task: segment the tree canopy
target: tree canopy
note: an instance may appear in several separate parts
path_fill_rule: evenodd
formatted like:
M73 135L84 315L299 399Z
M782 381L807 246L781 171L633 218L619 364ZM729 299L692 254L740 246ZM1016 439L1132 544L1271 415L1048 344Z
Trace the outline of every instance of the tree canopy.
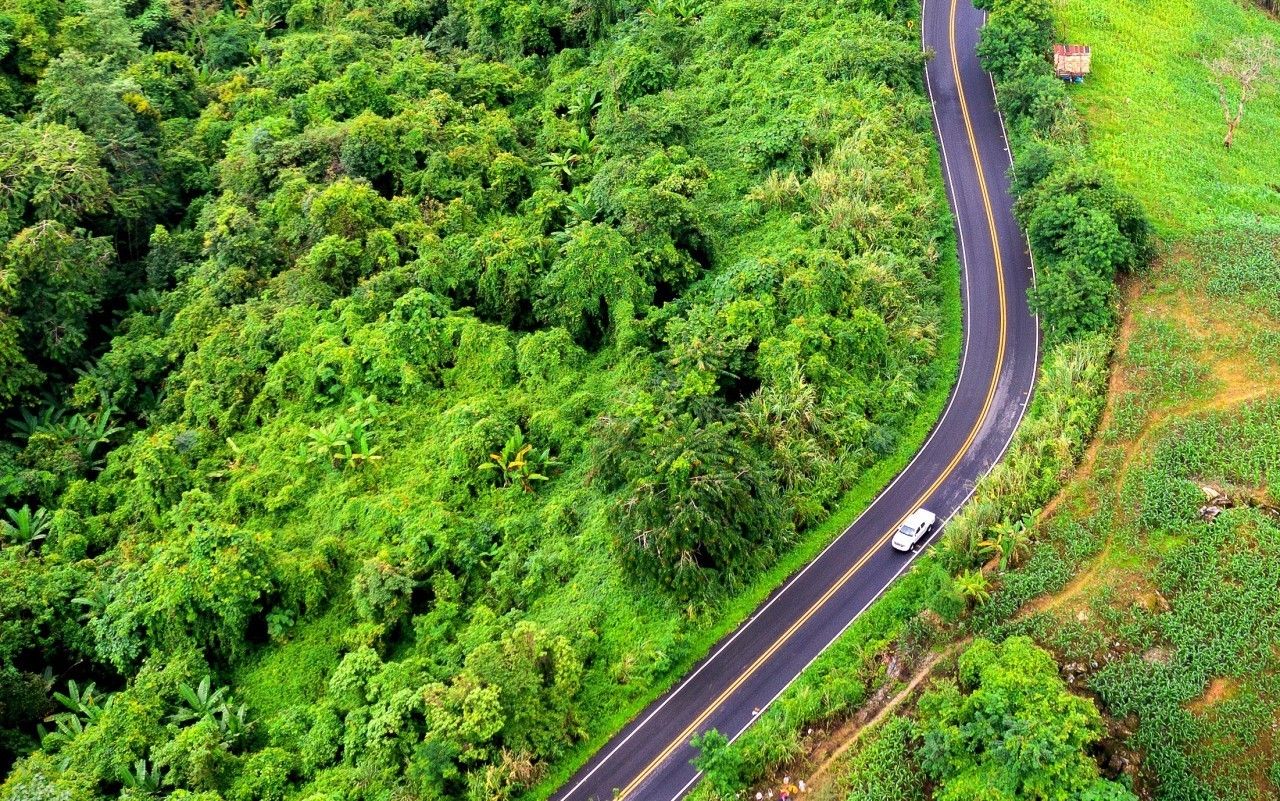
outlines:
M0 421L0 735L1 797L245 799L509 798L526 790L618 708L660 687L729 599L831 510L868 467L895 449L925 396L943 392L940 238L950 229L930 168L931 133L910 11L893 1L583 3L576 0L259 0L223 4L158 0L0 0Z
M1070 694L1059 677L1053 656L1021 635L997 644L978 638L959 658L958 683L927 692L919 701L922 767L939 785L934 797L940 801L1012 801L1023 799L1030 801L1131 801L1137 797L1122 786L1099 777L1097 765L1085 750L1102 736L1102 718L1090 700Z

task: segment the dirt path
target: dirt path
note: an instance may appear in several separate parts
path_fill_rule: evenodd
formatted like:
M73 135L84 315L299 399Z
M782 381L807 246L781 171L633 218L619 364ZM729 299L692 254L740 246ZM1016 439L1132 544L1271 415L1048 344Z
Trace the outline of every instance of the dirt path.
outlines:
M1028 616L1058 608L1082 593L1085 588L1092 585L1103 570L1105 564L1112 551L1112 542L1108 540L1103 549L1089 564L1086 568L1078 572L1066 586L1057 593L1038 596L1025 604L1015 613L1014 618Z
M814 796L821 796L821 791L834 787L840 778L838 771L832 771L839 761L860 738L863 733L871 730L912 696L939 663L954 654L968 643L967 639L948 646L945 650L933 653L914 673L906 686L885 702L869 719L862 720L858 714L824 738L824 742L812 750L821 751L823 746L835 745L812 771L808 783Z
M1208 352L1203 357L1212 359L1211 374L1215 386L1212 395L1150 412L1138 433L1126 442L1106 442L1104 436L1112 421L1116 405L1130 387L1126 374L1127 355L1137 324L1135 310L1144 290L1144 284L1135 280L1124 287L1125 313L1118 333L1106 404L1093 440L1068 484L1045 507L1040 516L1041 522L1051 517L1063 502L1079 497L1086 503L1097 503L1097 488L1091 480L1101 449L1105 447L1122 449L1119 467L1112 480L1119 486L1137 460L1147 449L1147 444L1167 420L1205 412L1230 409L1280 390L1280 378L1231 347L1227 354ZM1235 333L1227 322L1206 317L1195 298L1181 296L1169 303L1163 299L1146 306L1146 313L1165 316L1185 326L1194 336L1230 345ZM1060 608L1098 582L1112 553L1112 541L1108 539L1101 551L1058 592L1037 597L1023 606L1016 615L1023 616Z

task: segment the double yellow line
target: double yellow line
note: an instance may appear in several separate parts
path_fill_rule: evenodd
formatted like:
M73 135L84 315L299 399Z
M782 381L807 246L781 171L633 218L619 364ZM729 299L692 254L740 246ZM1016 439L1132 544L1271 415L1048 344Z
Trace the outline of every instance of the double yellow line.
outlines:
M956 48L956 26L957 0L951 0L949 36L953 73L986 216L993 249L999 308L999 333L995 367L981 411L965 441L933 483L911 506L909 512L918 507L948 478L965 455L985 422L995 395L1005 356L1007 322L1003 268L998 235L979 152L968 109L960 73ZM865 565L869 559L883 547L906 517L905 514L851 567L744 671L718 696L629 783L615 798L619 801L626 798L648 779L653 772L696 733L706 720L765 663Z

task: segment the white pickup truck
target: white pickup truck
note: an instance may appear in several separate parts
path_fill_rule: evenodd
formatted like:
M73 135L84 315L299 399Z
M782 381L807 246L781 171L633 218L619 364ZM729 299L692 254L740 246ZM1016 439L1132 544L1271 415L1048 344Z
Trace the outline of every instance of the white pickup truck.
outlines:
M912 512L899 527L892 539L891 544L894 549L905 552L909 551L932 530L936 523L937 519L935 514L922 508Z

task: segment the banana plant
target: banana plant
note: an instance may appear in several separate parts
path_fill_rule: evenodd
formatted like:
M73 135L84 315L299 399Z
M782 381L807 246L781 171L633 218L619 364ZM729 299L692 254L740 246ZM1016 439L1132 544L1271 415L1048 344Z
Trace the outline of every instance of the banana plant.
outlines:
M496 473L501 486L506 487L518 484L527 492L532 492L534 488L533 482L547 481L549 477L540 471L558 463L550 456L549 449L545 449L540 452L534 452L531 444L525 442L523 433L517 425L499 453L491 453L488 461L478 466L479 471Z
M124 787L145 795L151 795L159 792L164 781L159 770L153 767L149 767L145 759L138 759L133 763L132 767L123 765L118 768L117 775Z
M111 589L107 586L91 586L84 589L84 594L72 598L71 603L81 607L84 611L76 618L83 624L103 615L112 598Z
M567 112L582 125L588 125L602 106L602 94L600 90L588 85L579 87L573 98L568 105Z
M1013 522L1003 521L992 526L988 538L978 543L978 547L991 558L996 558L1000 569L1005 570L1012 566L1017 566L1030 550L1030 532L1024 520Z
M179 726L205 719L212 719L229 742L237 739L248 730L248 709L246 704L235 705L227 687L213 688L211 676L205 676L195 688L184 683L179 686L179 695L183 704L168 717L169 722Z
M52 698L71 712L77 714L83 714L88 722L93 723L101 714L104 708L98 704L98 695L95 682L90 682L81 689L75 680L69 680L67 693L54 692Z
M50 732L42 723L37 725L37 734L42 748L50 752L54 752L74 741L85 729L85 725L79 716L68 713L63 713L46 718L46 722L52 722L55 728Z
M111 699L107 698L107 703L100 704L96 684L92 682L81 688L75 680L70 680L65 693L55 691L52 698L67 711L51 714L44 718L44 723L54 723L54 731L49 731L41 723L36 730L43 748L56 749L67 745L100 719Z
M102 467L103 459L95 456L102 445L109 444L111 437L124 429L115 425L111 415L117 410L113 407L105 407L88 416L78 413L68 417L64 408L51 403L36 415L24 408L20 412L21 418L13 418L8 421L11 428L18 437L28 441L37 434L45 434L73 444L86 468L96 469Z
M594 222L600 211L599 205L595 201L587 192L580 187L575 187L566 200L565 207L573 219L569 226L577 224Z
M66 428L70 438L74 440L84 465L94 468L100 468L103 462L103 458L94 458L98 447L109 443L110 438L124 429L113 424L110 414L114 409L104 409L89 417L79 414L74 415L68 422Z
M539 165L566 179L571 180L577 166L581 160L581 156L575 153L565 153L553 152Z
M15 435L25 440L29 440L33 435L42 431L48 431L60 424L65 414L65 409L55 405L48 405L36 415L26 408L20 409L20 418L11 418L7 421Z
M644 9L642 13L647 16L671 19L682 23L686 23L696 20L700 15L700 10L696 3L679 0L653 0Z
M359 398L342 414L337 415L329 424L311 429L308 438L308 461L328 461L333 468L358 468L374 464L382 460L378 446L371 443L373 434L370 430L378 414L376 395L368 398Z
M955 577L954 582L956 590L968 603L982 605L990 599L989 581L986 575L979 571L966 570Z
M361 430L355 436L354 441L347 446L343 456L346 467L357 468L376 463L382 460L382 456L378 452L380 447L376 445L370 445L367 432Z
M210 676L205 676L195 688L183 683L179 688L179 695L185 704L169 716L169 721L178 725L208 717L214 717L225 704L224 698L227 692L225 687L213 688Z

